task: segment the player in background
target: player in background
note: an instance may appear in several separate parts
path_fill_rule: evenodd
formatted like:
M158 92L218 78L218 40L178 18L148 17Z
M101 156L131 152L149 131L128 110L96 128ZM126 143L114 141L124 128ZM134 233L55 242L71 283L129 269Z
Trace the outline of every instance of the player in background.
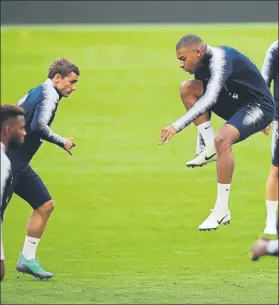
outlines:
M278 147L279 143L278 130L278 85L279 80L278 75L278 40L271 44L266 53L262 69L262 74L268 85L270 87L273 80L274 92L274 97L276 104L276 109L275 118L273 122L272 141L272 163L266 185L266 222L264 231L264 235L270 235L279 234L279 219L277 219L277 229L276 226L276 217L278 205L278 166L279 152ZM263 256L278 256L278 240L271 240L266 238L262 238L255 242L252 248L252 260L256 261ZM267 135L271 127L271 124L264 131Z
M176 51L181 67L184 71L195 75L195 80L184 81L180 86L180 93L187 113L172 124L162 129L159 144L166 143L175 135L194 122L198 128L206 144L204 152L204 158L207 162L217 154L217 175L218 181L216 202L211 213L199 227L199 230L211 230L216 229L222 224L230 224L231 216L228 205L234 166L234 158L232 150L232 145L245 139L268 126L274 120L275 110L275 103L267 84L256 66L243 54L232 48L224 46L212 47L204 43L200 37L190 34L182 37L176 45ZM211 111L227 121L221 128L215 136L211 131L210 115Z
M266 185L266 222L264 232L264 234L277 234L276 225L276 217L278 205L278 164L279 154L278 143L279 139L278 122L278 88L279 84L278 69L278 40L277 40L271 44L266 53L264 61L262 68L262 74L269 87L271 86L272 80L274 89L273 92L274 97L276 106L275 118L273 122L272 135L272 162L269 174ZM271 126L271 124L264 131L267 135Z
M56 112L62 97L67 97L76 90L76 86L80 73L78 67L66 59L62 58L53 62L49 69L47 80L35 88L31 90L17 103L24 109L25 113L26 129L27 133L24 144L21 148L15 147L9 147L7 154L12 164L12 173L14 178L8 193L9 200L14 192L28 203L33 209L32 213L27 224L27 231L22 251L15 268L20 272L32 275L41 279L47 279L53 277L52 273L45 271L40 264L36 256L36 251L50 216L54 208L54 201L44 183L29 164L44 140L57 145L67 152L71 154L71 150L75 145L72 138L63 137L52 131L50 127L55 117ZM2 208L2 214L4 213L7 203Z
M1 183L0 206L2 206L6 199L6 192L10 182L12 178L11 164L9 159L6 154L6 150L11 143L13 143L16 145L21 145L24 141L25 133L25 127L24 112L22 108L18 106L8 105L3 104L1 107ZM4 260L4 251L2 239L2 219L0 219L1 243L1 259L0 257L1 278L0 276L1 282L4 278L5 269Z

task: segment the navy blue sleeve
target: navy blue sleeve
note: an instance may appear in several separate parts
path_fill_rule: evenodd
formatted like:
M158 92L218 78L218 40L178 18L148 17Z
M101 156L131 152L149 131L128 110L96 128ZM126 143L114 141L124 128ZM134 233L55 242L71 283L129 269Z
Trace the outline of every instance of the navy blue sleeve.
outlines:
M217 47L215 48L210 48L209 51L211 55L209 62L210 78L206 90L204 94L193 106L190 110L171 125L177 130L175 131L179 132L185 128L190 124L197 118L212 108L216 103L223 86L230 75L233 71L233 60L229 52L221 48Z
M65 139L59 135L53 132L48 125L51 119L55 114L57 106L56 102L57 98L53 96L52 97L53 93L49 92L46 87L42 91L42 99L38 102L36 106L35 111L30 127L31 131L35 131L39 133L43 139L49 142L56 144L61 147L64 147Z

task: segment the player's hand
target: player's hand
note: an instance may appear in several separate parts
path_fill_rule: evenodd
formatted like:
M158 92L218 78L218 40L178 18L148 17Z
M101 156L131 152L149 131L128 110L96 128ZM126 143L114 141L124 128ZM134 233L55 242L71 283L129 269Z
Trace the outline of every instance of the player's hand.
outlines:
M67 151L71 156L72 154L71 149L77 145L73 142L73 138L71 136L70 138L66 138L66 143L64 145L63 149Z
M268 135L270 131L272 124L269 124L266 128L261 131L266 135Z
M167 144L172 137L177 133L175 129L172 125L171 125L164 127L161 131L161 137L159 143L160 146L162 144L165 143Z

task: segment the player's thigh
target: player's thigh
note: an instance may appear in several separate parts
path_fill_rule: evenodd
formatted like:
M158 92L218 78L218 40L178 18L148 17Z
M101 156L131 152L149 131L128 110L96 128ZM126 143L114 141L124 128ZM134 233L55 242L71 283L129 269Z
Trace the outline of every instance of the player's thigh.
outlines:
M273 122L272 137L272 165L278 168L279 154L279 135L279 131L278 120L276 120Z
M268 111L264 109L259 105L255 104L251 104L249 105L245 105L239 108L235 113L226 123L235 127L239 132L240 136L237 142L243 141L250 136L260 131L261 131L271 123L273 119L273 115L272 111Z
M30 206L34 209L36 209L40 207L45 203L51 200L52 200L52 198L45 185L41 179L36 173L30 166L28 166L22 175L16 186L15 191L16 194L29 203Z

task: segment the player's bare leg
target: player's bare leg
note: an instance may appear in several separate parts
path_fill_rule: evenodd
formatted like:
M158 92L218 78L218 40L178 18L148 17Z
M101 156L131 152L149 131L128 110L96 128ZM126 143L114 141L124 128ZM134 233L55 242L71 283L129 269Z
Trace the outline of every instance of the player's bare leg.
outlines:
M267 181L266 186L266 213L267 211L266 220L266 225L264 230L264 234L273 235L273 234L277 234L276 223L276 216L278 204L278 167L273 165L272 164L270 171Z
M239 139L240 135L238 130L234 126L227 124L225 124L218 133L215 137L215 146L217 154L217 173L218 183L223 184L231 184L234 168L234 158L232 150L232 145Z
M234 159L232 149L232 145L239 139L240 135L238 130L232 125L226 124L221 129L215 137L215 144L217 155L217 172L218 184L217 188L218 192L217 195L217 199L214 208L208 218L199 226L199 230L213 230L218 228L220 224L226 224L230 223L231 217L230 212L228 207L230 190L234 168Z
M32 213L28 221L27 226L27 235L34 238L39 238L39 240L42 236L46 226L49 218L54 209L54 201L52 200L47 202L38 208L32 211Z
M188 111L197 101L204 93L203 86L202 82L198 80L186 80L181 83L179 88L180 94L180 96L186 110ZM209 121L209 115L210 114L206 113L196 119L194 122L196 126Z
M28 221L27 226L27 233L24 244L23 249L17 264L17 271L30 274L42 279L47 279L52 277L52 274L43 270L40 265L36 257L36 252L37 248L46 226L49 218L51 214L54 209L54 201L52 200L47 202L38 208L33 211Z
M216 161L214 145L214 138L215 134L210 122L209 113L206 113L197 118L194 122L198 129L198 139L196 153L198 156L194 159L186 163L186 167L197 167L202 166L212 161ZM180 84L180 96L186 110L188 111L197 101L204 93L203 84L200 80L186 80ZM201 147L204 145L204 148Z
M272 162L268 178L266 184L266 222L264 231L264 235L267 235L270 239L270 235L277 234L276 223L276 217L278 205L278 160L279 156L278 145L279 147L278 140L279 142L278 120L274 120L272 125L272 140L271 144L272 158ZM270 128L271 124L265 129Z

